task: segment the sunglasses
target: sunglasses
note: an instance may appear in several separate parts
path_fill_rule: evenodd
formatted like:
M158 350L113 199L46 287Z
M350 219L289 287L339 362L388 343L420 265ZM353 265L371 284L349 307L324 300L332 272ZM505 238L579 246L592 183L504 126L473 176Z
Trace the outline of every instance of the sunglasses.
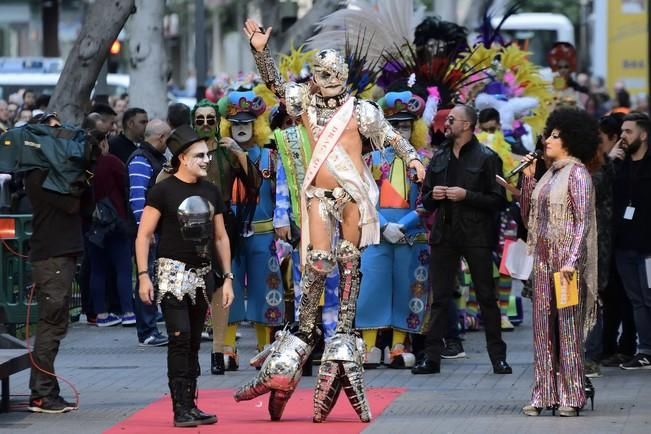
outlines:
M212 116L207 116L209 117L196 117L195 120L195 125L199 126L203 126L205 124L204 123L210 126L214 126L216 123L216 118Z
M454 124L456 120L458 120L464 122L468 122L467 120L461 119L456 119L456 118L452 116L448 116L446 119L446 122L449 124Z

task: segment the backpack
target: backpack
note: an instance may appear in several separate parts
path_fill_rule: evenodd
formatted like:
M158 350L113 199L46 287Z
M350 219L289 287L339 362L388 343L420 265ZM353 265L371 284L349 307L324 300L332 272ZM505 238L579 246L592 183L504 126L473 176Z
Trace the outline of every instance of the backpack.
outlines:
M87 236L90 242L101 248L104 248L104 240L106 236L122 229L122 222L115 208L108 197L106 197L96 202L92 215L92 222L89 230Z

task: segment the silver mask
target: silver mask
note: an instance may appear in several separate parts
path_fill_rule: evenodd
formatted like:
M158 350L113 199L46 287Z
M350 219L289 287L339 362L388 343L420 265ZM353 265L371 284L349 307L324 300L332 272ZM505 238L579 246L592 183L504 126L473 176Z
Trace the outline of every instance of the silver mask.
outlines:
M312 71L315 84L319 87L321 95L326 97L335 96L341 94L345 89L346 82L348 78L348 67L343 56L337 51L333 49L326 49L320 51L314 55L312 66Z

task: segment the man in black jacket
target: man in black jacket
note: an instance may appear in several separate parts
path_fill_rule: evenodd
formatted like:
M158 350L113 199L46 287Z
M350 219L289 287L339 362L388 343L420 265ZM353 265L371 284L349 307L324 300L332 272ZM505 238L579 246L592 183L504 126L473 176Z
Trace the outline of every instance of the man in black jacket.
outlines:
M446 142L431 161L422 190L424 208L437 213L430 235L431 252L430 263L430 279L432 286L431 323L426 339L426 355L412 370L412 374L430 374L439 372L443 338L447 330L448 310L450 300L454 291L456 277L462 255L467 261L475 288L485 326L488 352L496 374L511 374L511 368L506 362L506 345L501 337L500 316L493 277L493 264L491 252L496 242L497 234L497 217L505 202L505 191L496 181L496 175L502 173L501 162L497 154L478 142L473 132L477 121L477 114L472 107L457 104L450 112L445 125Z
M651 154L648 149L651 138L651 120L646 113L629 113L623 120L621 136L621 145L626 153L624 160L615 160L614 203L613 214L615 257L617 268L625 290L633 307L633 314L639 342L637 355L628 361L621 360L620 368L628 370L643 369L651 369L651 289L649 283L648 268L651 261L651 192Z
M124 113L122 122L123 126L123 132L109 140L109 152L117 157L125 164L133 152L137 149L139 145L144 139L144 135L145 129L148 123L148 118L147 113L144 109L135 107L127 109Z

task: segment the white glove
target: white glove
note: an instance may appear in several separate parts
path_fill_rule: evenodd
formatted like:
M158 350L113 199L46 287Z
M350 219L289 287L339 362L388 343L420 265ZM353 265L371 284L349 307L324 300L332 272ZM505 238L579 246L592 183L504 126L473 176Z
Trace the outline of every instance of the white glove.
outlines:
M397 223L388 223L385 227L383 234L384 238L390 243L394 244L398 242L405 237L404 233L402 231L403 226Z

